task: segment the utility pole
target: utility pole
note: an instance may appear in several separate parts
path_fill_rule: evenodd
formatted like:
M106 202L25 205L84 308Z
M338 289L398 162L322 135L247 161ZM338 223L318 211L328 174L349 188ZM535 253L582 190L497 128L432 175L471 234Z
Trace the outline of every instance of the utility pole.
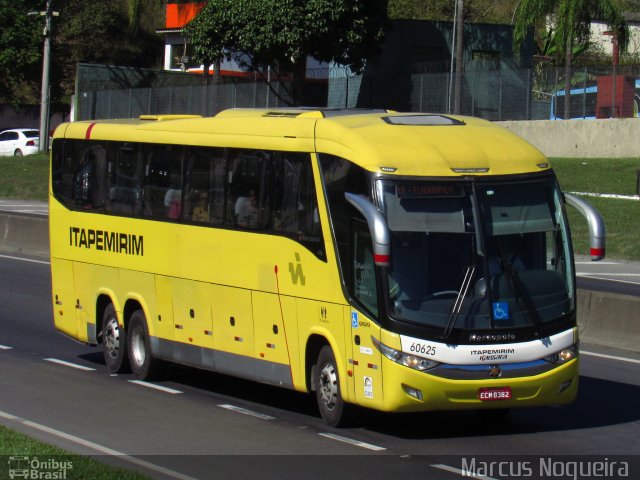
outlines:
M455 114L461 114L462 85L464 65L463 52L463 35L464 27L463 16L464 0L456 0L456 39L455 43L456 53L455 84L454 109Z
M49 108L50 98L49 93L50 87L49 83L51 48L51 36L52 16L58 16L60 12L53 12L51 4L53 0L46 0L46 7L45 11L35 12L30 12L29 15L39 15L45 17L45 25L43 31L44 42L41 96L39 139L39 152L44 153L48 152L49 142Z

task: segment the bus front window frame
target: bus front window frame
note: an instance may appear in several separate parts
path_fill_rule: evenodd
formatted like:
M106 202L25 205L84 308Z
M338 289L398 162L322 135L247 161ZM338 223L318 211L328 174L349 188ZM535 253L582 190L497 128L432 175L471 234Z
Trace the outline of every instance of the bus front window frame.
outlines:
M442 304L441 321L424 323L401 314L394 307L393 292L394 286L393 267L400 254L392 248L390 268L378 269L381 283L382 301L380 319L384 327L399 333L406 332L425 338L447 339L452 330L456 342L463 342L470 332L520 331L518 337L539 338L549 331L557 331L575 326L575 277L570 265L572 257L566 216L561 199L562 195L552 175L544 174L533 176L512 176L508 178L474 179L438 179L442 182L463 185L468 198L465 202L464 212L460 211L464 225L460 228L461 241L468 245L468 251L461 264L460 280L455 283L452 276L448 284L456 287L440 289L429 296ZM478 200L477 185L500 188L504 185L517 185L522 184L538 185L554 197L544 201L551 203L549 217L537 219L534 214L533 220L541 224L518 224L518 228L539 229L554 224L554 235L521 232L525 236L538 235L536 254L541 257L552 255L548 266L529 267L532 273L504 275L502 283L496 283L496 277L489 277L493 247L486 244L492 237L483 223L487 206ZM535 268L547 271L553 270L559 278L553 282L554 289L566 289L567 303L559 303L556 311L550 307L534 306L529 294L530 284L520 286L519 275L534 276ZM466 317L464 321L456 317L463 317L459 311L454 313L454 305L460 304L473 295L482 295L486 303L485 309L486 325L473 326ZM399 177L377 177L376 197L378 208L385 213L385 219L389 213L384 200L384 190L381 186L385 181L396 182ZM513 318L511 322L496 322L495 305L505 305L505 296L510 298ZM432 262L439 258L441 262L448 262L443 249L439 255L427 255L423 245L411 257L410 264L419 268L420 258L424 257ZM457 247L451 234L432 232L429 241L435 241L439 235L443 236L443 247L459 251L462 244ZM391 221L390 231L397 248L398 238ZM551 252L543 249L543 244L550 241L555 242ZM538 320L538 308L547 308L547 313L543 314L543 322ZM434 179L424 178L426 182L433 183ZM443 272L441 268L431 274ZM492 282L486 282L486 278L493 278ZM505 290L507 282L511 290ZM412 182L420 180L411 177Z

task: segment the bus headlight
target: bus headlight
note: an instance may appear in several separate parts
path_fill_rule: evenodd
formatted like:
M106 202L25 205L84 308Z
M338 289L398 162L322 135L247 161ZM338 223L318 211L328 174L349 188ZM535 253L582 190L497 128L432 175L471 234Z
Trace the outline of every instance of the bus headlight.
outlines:
M405 353L394 349L383 344L372 336L373 345L380 351L382 355L396 363L400 364L419 371L426 371L439 365L439 362L431 360L418 356Z
M544 360L551 363L562 364L566 363L571 360L572 360L578 356L578 346L573 344L572 346L555 353L544 358Z

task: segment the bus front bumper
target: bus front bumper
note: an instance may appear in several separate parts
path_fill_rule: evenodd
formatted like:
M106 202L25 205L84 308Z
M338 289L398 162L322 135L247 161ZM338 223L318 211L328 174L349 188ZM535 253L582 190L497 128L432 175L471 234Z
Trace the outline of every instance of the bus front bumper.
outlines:
M552 405L560 405L572 403L576 397L578 387L579 363L577 358L538 375L513 378L490 378L487 365L487 379L463 380L456 380L433 375L412 369L383 358L384 398L384 411L413 412L444 410L487 409L503 409Z

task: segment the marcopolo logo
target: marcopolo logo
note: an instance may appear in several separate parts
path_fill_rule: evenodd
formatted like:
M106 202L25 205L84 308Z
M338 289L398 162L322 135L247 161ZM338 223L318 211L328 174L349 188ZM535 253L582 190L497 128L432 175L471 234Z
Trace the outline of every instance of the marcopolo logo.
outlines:
M68 460L51 458L45 458L22 456L10 456L8 460L9 472L9 479L55 480L66 480L68 478L68 472L73 469L72 462Z

